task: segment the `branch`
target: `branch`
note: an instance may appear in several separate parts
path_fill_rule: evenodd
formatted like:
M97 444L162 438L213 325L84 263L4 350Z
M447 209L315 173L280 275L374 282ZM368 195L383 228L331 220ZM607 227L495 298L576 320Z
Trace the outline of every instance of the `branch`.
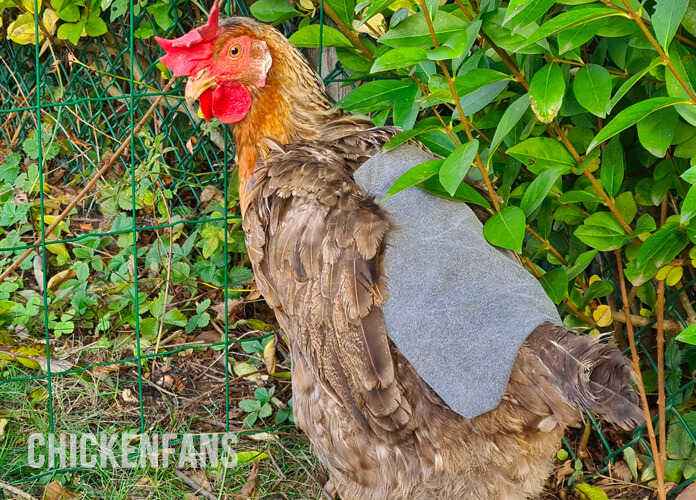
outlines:
M696 106L696 94L683 78L671 61L670 57L662 48L659 43L654 37L643 21L640 15L635 11L627 0L621 0L626 9L626 12L639 27L650 43L656 51L666 66L675 77L689 97L692 103Z
M658 498L662 500L666 499L664 470L658 463L660 456L650 412L649 406L640 368L640 363L635 338L635 332L631 321L630 308L630 301L627 292L622 261L622 252L620 248L615 252L622 299L624 312L628 320L626 324L631 353L632 364L638 387L652 454L655 464L655 468L658 487Z
M459 113L460 120L469 141L474 140L470 125L465 115L457 94L454 82L444 61L437 61L449 86L452 97ZM477 150L475 160L477 167L481 173L496 212L500 212L500 206L496 194L489 177L488 170L483 163ZM418 0L424 15L434 47L438 48L439 46L433 24L425 0Z

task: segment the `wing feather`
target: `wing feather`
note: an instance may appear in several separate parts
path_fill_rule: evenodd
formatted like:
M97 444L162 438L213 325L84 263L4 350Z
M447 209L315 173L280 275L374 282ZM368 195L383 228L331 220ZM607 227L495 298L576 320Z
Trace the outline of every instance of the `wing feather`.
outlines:
M411 431L411 408L396 383L393 358L385 327L381 308L386 297L386 285L380 269L384 239L391 226L387 213L354 183L346 151L338 147L324 147L320 144L285 145L283 150L274 152L255 173L247 188L260 194L248 207L244 218L245 230L249 230L248 244L259 288L276 299L271 303L293 349L298 349L317 379L360 425L393 440Z

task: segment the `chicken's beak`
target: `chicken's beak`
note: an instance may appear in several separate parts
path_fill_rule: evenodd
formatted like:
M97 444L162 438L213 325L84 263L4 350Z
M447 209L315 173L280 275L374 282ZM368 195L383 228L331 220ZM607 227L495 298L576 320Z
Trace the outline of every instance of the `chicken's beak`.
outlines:
M189 77L185 89L185 99L188 104L192 104L199 98L201 94L215 84L215 77L210 76L208 70L205 69L200 71L196 76Z

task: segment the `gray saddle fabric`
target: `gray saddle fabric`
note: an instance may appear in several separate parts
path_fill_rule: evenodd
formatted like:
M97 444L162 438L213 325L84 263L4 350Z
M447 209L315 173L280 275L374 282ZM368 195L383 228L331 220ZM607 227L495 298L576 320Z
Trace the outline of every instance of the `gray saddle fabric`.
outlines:
M388 335L419 374L454 411L468 419L496 408L504 395L515 358L524 340L540 324L546 322L561 324L556 308L536 279L505 254L485 241L481 223L466 204L443 199L416 188L410 188L382 202L384 207L390 211L397 228L388 234L385 259L389 298L383 309ZM376 155L359 168L355 175L356 182L377 199L382 199L397 178L411 167L434 158L413 145L403 145L390 152Z

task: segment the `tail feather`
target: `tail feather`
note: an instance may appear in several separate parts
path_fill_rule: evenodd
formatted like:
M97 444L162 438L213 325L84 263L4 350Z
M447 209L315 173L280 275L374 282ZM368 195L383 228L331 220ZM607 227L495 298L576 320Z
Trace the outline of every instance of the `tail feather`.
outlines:
M604 343L595 336L579 336L560 326L548 324L542 324L527 339L526 344L549 371L543 376L559 389L560 394L568 405L583 410L590 410L605 420L626 429L632 429L644 422L643 414L640 410L638 394L630 387L630 381L635 380L635 374L618 348L612 344ZM567 411L553 411L562 425L572 425L577 422L569 422ZM553 409L561 405L548 404Z

